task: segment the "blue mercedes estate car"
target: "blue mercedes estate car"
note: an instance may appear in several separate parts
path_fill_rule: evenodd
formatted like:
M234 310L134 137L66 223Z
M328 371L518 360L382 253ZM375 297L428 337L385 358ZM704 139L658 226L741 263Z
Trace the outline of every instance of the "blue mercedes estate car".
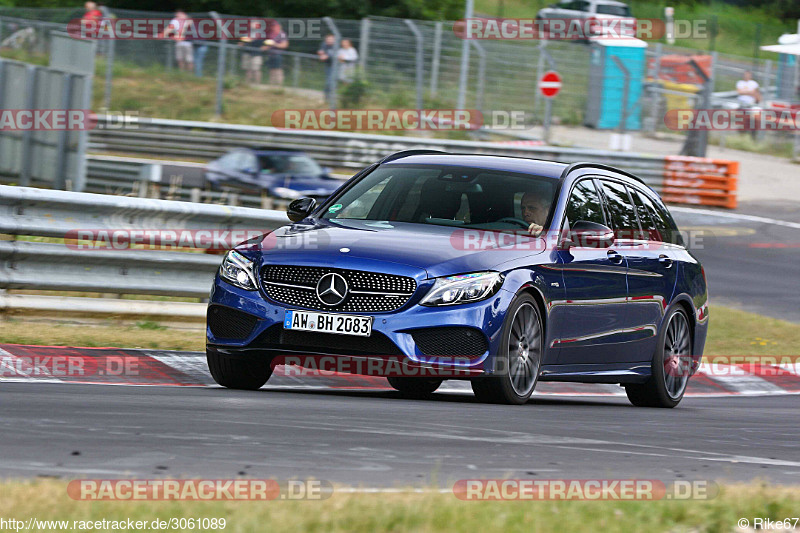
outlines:
M295 200L288 209L291 224L240 245L225 255L211 292L207 322L207 359L212 376L221 386L256 390L269 380L276 362L291 356L312 356L335 360L403 361L403 372L381 364L351 367L376 371L401 393L417 396L433 393L445 379L468 379L479 400L522 405L540 380L621 384L634 406L673 407L679 403L702 357L708 326L708 299L704 269L685 247L675 222L659 196L639 178L608 166L589 163L568 164L519 158L412 150L391 155L359 172L320 205L310 198Z

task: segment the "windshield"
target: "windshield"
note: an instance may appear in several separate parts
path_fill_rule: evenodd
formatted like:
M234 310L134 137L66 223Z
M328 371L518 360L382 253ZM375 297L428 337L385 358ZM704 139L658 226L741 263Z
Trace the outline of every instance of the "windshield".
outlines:
M596 13L601 14L624 17L630 17L630 11L628 7L620 5L614 5L600 4L596 6Z
M261 172L266 173L276 173L280 174L284 173L297 174L322 174L323 172L321 168L316 161L305 155L299 154L276 154L259 156Z
M523 174L474 168L442 166L393 165L376 169L338 197L322 216L329 220L351 219L401 222L502 230L511 229L526 229L532 224L543 226L548 219L557 183L555 179Z

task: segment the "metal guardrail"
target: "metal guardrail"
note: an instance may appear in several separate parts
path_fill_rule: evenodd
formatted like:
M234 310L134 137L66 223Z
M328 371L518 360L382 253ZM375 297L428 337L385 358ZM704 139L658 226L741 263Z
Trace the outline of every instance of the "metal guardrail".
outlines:
M0 289L24 289L180 296L205 298L210 290L212 278L222 256L182 251L127 249L78 249L65 243L14 241L0 241ZM0 185L0 234L61 239L76 235L77 230L151 230L155 229L267 231L288 223L284 212L207 204L58 191Z
M633 173L659 192L669 192L668 202L735 208L738 164L732 161L703 158L661 156L601 150L486 142L359 134L348 132L293 130L265 127L156 119L148 119L140 123L137 128L94 130L90 138L93 151L180 158L214 158L232 148L245 146L302 149L324 164L340 168L362 168L385 156L400 150L417 149L433 149L456 153L469 153L514 156L566 162L588 161L611 165ZM679 177L674 173L679 163Z
M142 157L169 157L177 159L213 159L236 147L268 147L302 149L324 165L341 168L360 169L391 153L408 149L436 149L449 152L506 155L568 162L587 161L609 164L637 174L652 186L659 189L663 177L664 157L641 154L549 146L524 146L478 141L465 141L327 131L289 130L267 127L159 119L142 119L136 128L112 129L99 129L91 131L89 150L94 153L130 154Z

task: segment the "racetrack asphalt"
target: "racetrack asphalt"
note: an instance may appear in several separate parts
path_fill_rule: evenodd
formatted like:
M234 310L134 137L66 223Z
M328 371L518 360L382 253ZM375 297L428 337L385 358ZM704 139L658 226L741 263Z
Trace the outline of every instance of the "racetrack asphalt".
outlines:
M691 252L702 262L707 277L710 305L721 304L772 317L800 323L800 215L795 202L777 202L761 203L751 202L734 212L723 210L703 210L674 206L670 208L679 228L696 236L690 244Z
M743 481L760 479L789 484L800 482L800 427L797 423L800 395L706 398L689 396L675 409L634 408L623 396L569 398L538 396L523 406L484 405L468 394L438 393L428 400L409 400L389 391L303 390L272 387L253 392L197 387L148 387L8 382L0 388L2 447L0 477L116 478L193 477L313 478L361 487L449 486L458 479L515 477L529 479L630 479Z

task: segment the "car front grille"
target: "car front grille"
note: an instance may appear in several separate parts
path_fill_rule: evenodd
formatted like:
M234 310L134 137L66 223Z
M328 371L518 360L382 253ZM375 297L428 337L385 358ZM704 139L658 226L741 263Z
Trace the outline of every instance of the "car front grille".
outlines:
M396 310L406 304L416 289L416 283L413 278L382 273L321 267L266 265L261 269L261 282L263 291L269 298L288 305L320 310L342 312L388 312ZM317 295L317 285L321 278L330 273L340 274L346 281L348 286L348 293L342 302L337 305L331 306L324 304Z
M488 349L488 343L486 337L480 330L470 327L435 327L412 330L411 334L417 346L424 355L431 357L475 358L484 354Z

